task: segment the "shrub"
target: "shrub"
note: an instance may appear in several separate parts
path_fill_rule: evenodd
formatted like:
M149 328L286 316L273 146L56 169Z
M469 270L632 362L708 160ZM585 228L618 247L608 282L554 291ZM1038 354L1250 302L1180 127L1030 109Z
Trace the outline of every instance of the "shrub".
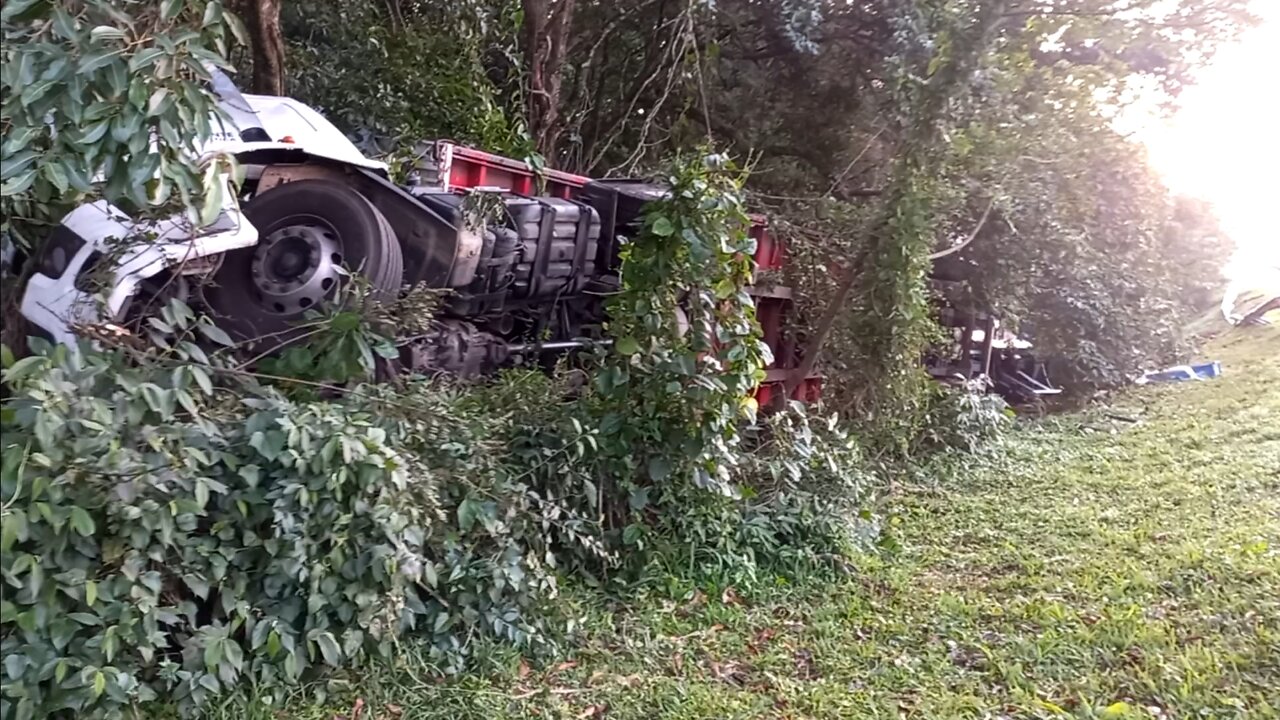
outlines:
M663 510L651 535L652 551L637 558L645 563L641 576L649 580L674 578L718 587L733 586L745 593L780 581L806 576L827 576L844 565L844 558L854 551L866 548L877 537L879 528L869 508L880 485L854 438L843 430L836 417L810 417L804 407L794 403L784 411L765 419L752 438L755 447L742 455L735 477L740 491L737 497L690 491L687 487L668 489L658 503Z
M3 448L3 580L12 590L3 600L4 716L23 718L74 710L94 718L158 696L189 710L245 677L268 687L298 680L312 667L363 663L369 656L389 656L406 631L427 638L441 667L460 667L468 636L482 633L527 647L545 640L534 606L555 595L553 541L566 548L574 511L533 491L492 451L505 429L498 414L468 415L449 393L430 393L417 384L401 389L359 385L342 401L298 402L239 373L203 363L205 353L188 340L171 341L172 355L141 358L127 351L67 353L65 348L16 362L4 374L13 394L6 409ZM189 319L171 307L166 321L184 331Z
M918 448L927 452L954 450L970 453L978 453L1000 438L1011 427L1014 414L1002 397L970 387L960 389L938 385L928 404L925 427L917 441Z

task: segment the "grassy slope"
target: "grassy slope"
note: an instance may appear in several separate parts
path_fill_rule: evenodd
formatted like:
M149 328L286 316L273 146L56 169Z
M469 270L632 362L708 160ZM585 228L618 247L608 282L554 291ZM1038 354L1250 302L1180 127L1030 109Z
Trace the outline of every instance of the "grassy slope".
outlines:
M439 684L411 666L372 674L319 706L300 699L277 717L330 718L349 711L357 694L367 703L360 718L765 718L1280 717L1280 333L1258 330L1219 338L1208 351L1226 367L1222 379L1139 390L1126 395L1114 412L1141 418L1135 425L1098 416L1055 420L1014 439L1008 468L984 470L950 489L906 491L900 501L902 552L897 557L865 561L856 579L820 590L783 592L753 604L713 601L681 606L648 601L617 615L593 609L588 640L571 665L522 672L514 657L489 678ZM245 708L227 707L225 717L246 717Z

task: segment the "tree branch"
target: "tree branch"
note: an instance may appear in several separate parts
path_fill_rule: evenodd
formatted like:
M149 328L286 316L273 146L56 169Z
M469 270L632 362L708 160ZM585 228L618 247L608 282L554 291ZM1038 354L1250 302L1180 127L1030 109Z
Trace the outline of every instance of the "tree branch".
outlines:
M927 258L932 261L943 258L956 253L962 250L970 244L977 236L986 223L995 203L995 198L992 197L978 222L970 233L962 243L951 248L930 254Z

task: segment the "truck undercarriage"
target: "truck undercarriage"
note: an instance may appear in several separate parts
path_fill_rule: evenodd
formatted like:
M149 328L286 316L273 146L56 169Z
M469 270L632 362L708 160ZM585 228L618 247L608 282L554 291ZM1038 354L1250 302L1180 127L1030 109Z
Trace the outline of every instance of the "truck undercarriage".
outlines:
M159 221L138 221L102 201L81 206L67 216L44 247L23 296L21 310L38 335L74 346L79 325L133 322L157 303L176 297L208 313L236 342L261 355L298 338L300 321L333 301L352 273L361 275L376 298L392 299L409 287L446 291L426 329L399 338L402 366L411 372L484 375L520 357L531 360L605 342L606 299L620 288L619 248L641 227L646 205L665 196L665 187L637 180L601 180L550 170L536 171L527 163L442 141L423 145L404 185L390 181L386 165L363 156L348 138L313 109L287 98L241 95L225 76L215 73L213 85L226 117L202 156L232 155L244 172L244 181L225 194L213 223L197 229L181 215ZM793 305L789 288L775 286L752 289L764 338L774 359L756 396L764 407L782 400L785 382L800 362L788 324ZM783 254L764 217L752 216L760 270L780 270ZM812 401L822 392L820 375L802 381L790 397Z

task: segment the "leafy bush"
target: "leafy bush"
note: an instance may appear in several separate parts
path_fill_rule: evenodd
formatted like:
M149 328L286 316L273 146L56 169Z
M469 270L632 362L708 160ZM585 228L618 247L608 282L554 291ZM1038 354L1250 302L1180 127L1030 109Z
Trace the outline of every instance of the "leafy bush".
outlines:
M641 577L648 580L679 580L733 587L745 592L768 586L781 579L830 574L852 550L864 549L878 537L879 528L869 506L880 486L856 441L843 430L836 417L811 418L798 403L766 419L757 430L754 448L743 454L735 475L741 497L693 493L682 487L665 490L657 527L646 537L656 546L639 558L645 563Z
M983 392L982 388L952 388L939 385L928 404L925 429L917 440L917 446L926 451L956 450L969 453L978 453L1000 438L1012 425L1013 412L1003 398L996 394Z
M643 230L626 248L623 291L612 301L610 331L616 339L616 352L597 374L595 385L603 482L616 489L604 495L616 504L605 512L607 536L620 546L625 579L642 581L678 579L751 588L768 572L798 575L850 550L870 526L859 519L875 486L856 445L831 419L812 425L798 406L759 425L752 396L769 360L746 290L755 273L742 190L742 177L723 157L713 155L679 164L669 178L671 197L650 207Z
M484 61L511 56L519 23L509 2L489 9L475 3L407 3L394 7L380 3L336 3L312 0L301 0L284 4L282 22L288 53L290 95L316 107L345 131L357 136L371 153L378 154L400 142L410 145L426 140L447 138L520 157L532 152L518 113L504 113L504 81L495 82Z
M218 337L175 305L164 320L185 334L168 342L173 352L141 359L132 351L70 355L64 349L18 361L4 373L13 395L6 409L3 451L3 578L12 591L3 601L4 717L26 718L73 710L94 718L157 696L191 709L247 676L265 687L296 681L312 667L358 664L371 656L388 657L405 631L427 638L442 667L459 666L472 634L484 634L529 647L545 637L530 609L555 595L553 539L564 546L573 510L539 496L490 451L505 428L496 414L468 415L450 405L456 398L421 388L360 387L341 402L297 402L241 373L208 366L191 336L196 328Z
M0 152L3 186L3 228L29 248L37 244L47 222L61 217L80 200L99 197L145 209L177 198L188 208L216 183L193 162L198 141L209 137L215 105L210 91L201 83L210 77L206 66L223 67L230 42L244 33L220 0L202 0L129 3L95 0L74 3L13 0L0 11L3 28L3 70L0 74L4 142Z
M654 484L691 482L697 487L733 495L731 478L740 422L755 419L748 399L763 376L769 352L761 337L746 287L752 282L754 242L747 233L749 227L741 187L744 176L735 172L724 157L712 155L680 163L669 178L670 197L649 206L643 230L623 248L623 289L611 302L609 332L616 340L615 353L597 373L595 385L602 403L600 420L605 456L617 460L607 469L628 482L627 492ZM645 503L632 501L637 510Z

